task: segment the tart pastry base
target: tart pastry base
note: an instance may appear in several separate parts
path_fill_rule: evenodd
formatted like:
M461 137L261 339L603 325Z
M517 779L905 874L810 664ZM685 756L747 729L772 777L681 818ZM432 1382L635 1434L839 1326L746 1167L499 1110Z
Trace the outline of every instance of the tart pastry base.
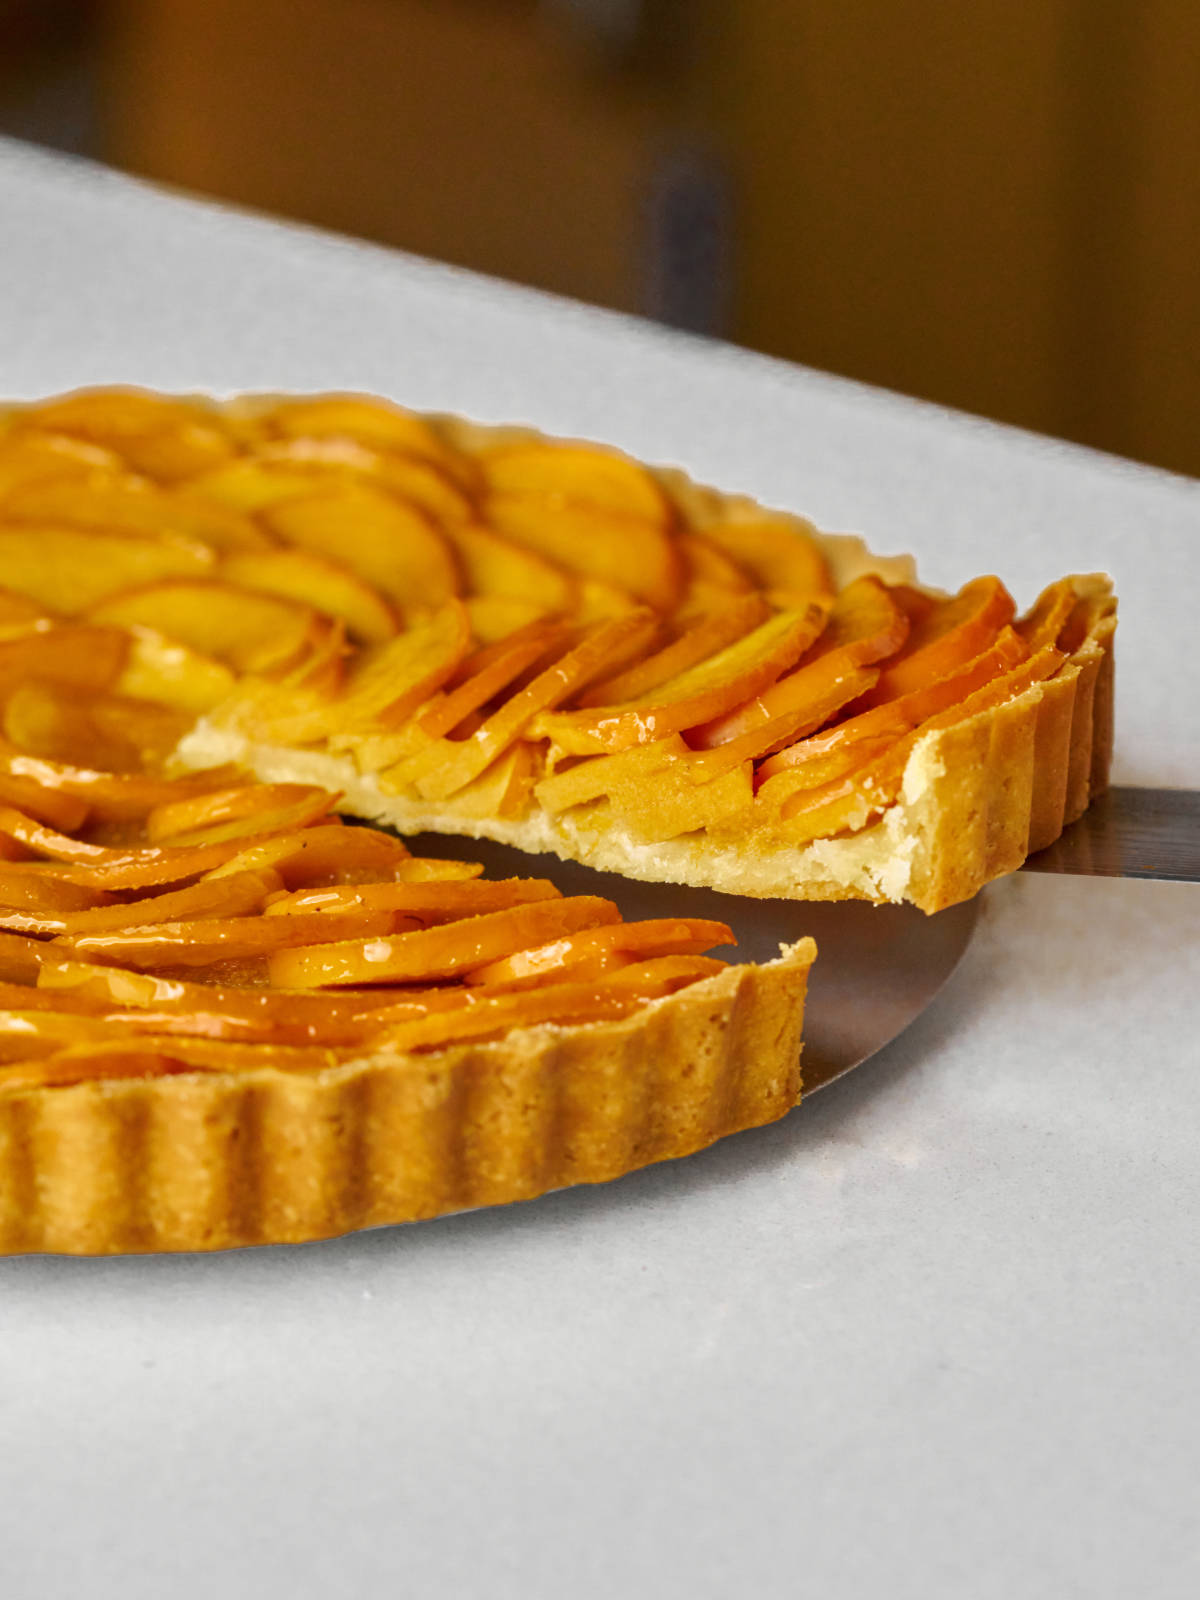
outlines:
M807 978L817 948L806 938L763 966L736 966L610 1023L519 1030L496 1042L341 1064L313 1074L263 1071L104 1081L0 1093L0 1253L44 1251L85 1255L218 1248L319 1239L348 1231L533 1197L567 1185L602 1182L651 1163L691 1153L725 1135L780 1118L800 1099L800 1033Z

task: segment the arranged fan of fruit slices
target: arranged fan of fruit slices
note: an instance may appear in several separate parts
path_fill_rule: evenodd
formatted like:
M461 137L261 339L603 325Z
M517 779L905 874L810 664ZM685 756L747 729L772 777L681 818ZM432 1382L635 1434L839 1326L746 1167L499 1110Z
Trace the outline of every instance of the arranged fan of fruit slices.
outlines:
M223 404L129 391L94 391L9 410L0 420L0 608L45 628L65 618L95 630L98 650L127 631L135 642L108 687L170 705L177 722L142 715L141 732L159 754L175 729L182 759L198 766L234 759L273 781L313 781L341 791L345 809L400 827L484 835L626 873L762 895L910 900L930 911L963 898L1053 838L1107 781L1114 604L1106 579L1072 577L1053 584L1022 619L1000 579L983 576L949 597L916 586L909 561L876 558L862 545L601 448L414 414L366 397L249 398Z
M108 794L127 813L136 780L107 786L103 773L91 772L84 801L81 769L25 759L10 749L0 756L9 774L0 784L0 974L0 1086L79 1083L93 1077L239 1069L254 1059L245 1046L264 1046L268 1062L292 1070L319 1068L370 1053L422 1050L544 1023L570 1024L615 1017L725 970L707 951L734 941L727 925L682 917L626 924L612 901L589 895L565 897L546 879L485 880L477 863L414 858L398 838L372 830L343 828L331 812L337 796L313 787L229 783L230 773L143 785L142 799L153 803L139 826L104 824Z

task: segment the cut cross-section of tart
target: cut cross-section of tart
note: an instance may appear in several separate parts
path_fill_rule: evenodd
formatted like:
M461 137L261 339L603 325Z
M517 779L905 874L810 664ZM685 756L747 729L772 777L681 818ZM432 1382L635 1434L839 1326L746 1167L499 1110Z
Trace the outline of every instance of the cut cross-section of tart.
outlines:
M602 1181L784 1115L800 1097L800 1034L813 941L800 940L767 965L732 965L712 953L735 942L724 922L683 915L627 922L608 898L563 894L545 877L484 878L479 863L415 856L395 834L340 822L335 794L312 784L264 784L228 766L171 779L150 747L169 750L178 716L165 672L158 702L121 692L137 641L86 625L25 619L11 622L3 646L10 669L0 750L0 1251L106 1252L192 1249L299 1240L533 1196L557 1186ZM154 688L142 659L140 687Z
M1103 576L1056 581L1023 616L999 577L981 576L949 596L918 585L910 559L876 557L862 544L599 446L419 414L365 396L248 397L226 403L113 390L83 392L0 414L0 628L73 621L108 642L131 633L138 642L120 693L170 682L180 720L177 760L198 768L232 760L274 783L316 784L338 792L343 810L399 828L487 837L639 878L703 885L752 896L911 902L930 912L964 899L1050 842L1105 786L1111 749L1113 597Z

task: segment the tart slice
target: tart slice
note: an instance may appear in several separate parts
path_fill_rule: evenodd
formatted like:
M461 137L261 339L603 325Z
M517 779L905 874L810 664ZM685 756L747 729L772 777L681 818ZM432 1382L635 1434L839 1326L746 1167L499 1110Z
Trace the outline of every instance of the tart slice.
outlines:
M262 784L227 767L170 779L145 755L102 768L171 708L69 681L96 637L91 626L25 624L7 643L53 638L58 677L27 678L9 693L0 756L0 1252L44 1250L78 1253L194 1249L297 1240L532 1196L566 1184L601 1181L783 1115L800 1097L800 1033L813 941L802 940L766 966L733 966L711 954L734 938L724 923L681 916L627 923L607 898L564 894L542 877L488 880L477 863L414 856L397 836L339 822L334 794L312 785Z
M930 912L965 898L1051 841L1105 787L1111 743L1113 598L1106 578L1085 575L1055 582L1022 617L1000 579L985 575L949 596L918 585L910 560L877 558L862 544L593 445L421 415L364 396L252 397L225 403L112 389L8 409L0 423L0 617L70 619L104 641L132 634L138 644L122 690L170 688L181 715L179 760L196 768L235 761L270 781L336 789L343 809L398 828L483 836L641 878L704 885L747 895L912 902Z

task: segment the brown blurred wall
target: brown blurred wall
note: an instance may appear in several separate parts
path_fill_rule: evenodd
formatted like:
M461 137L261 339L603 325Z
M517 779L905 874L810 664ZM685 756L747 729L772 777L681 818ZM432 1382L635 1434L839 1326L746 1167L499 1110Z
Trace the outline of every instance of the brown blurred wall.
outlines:
M729 287L678 302L737 340L790 358L1200 474L1200 3L1177 0L838 0L648 0L646 40L612 56L569 37L541 0L112 0L108 38L106 121L109 155L123 165L185 185L620 308L662 310L662 250L670 274L694 234Z
M108 96L110 152L122 164L211 193L606 304L627 307L637 300L636 268L628 246L631 203L652 129L653 107L610 77L581 71L537 22L537 0L116 0Z

